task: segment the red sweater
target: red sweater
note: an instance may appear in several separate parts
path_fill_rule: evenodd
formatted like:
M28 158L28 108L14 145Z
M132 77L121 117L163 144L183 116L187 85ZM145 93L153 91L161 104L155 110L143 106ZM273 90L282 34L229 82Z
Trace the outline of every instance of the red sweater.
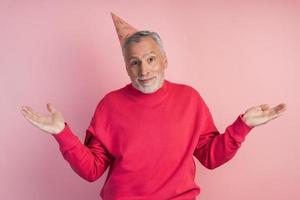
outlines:
M204 166L209 169L213 169L227 162L234 156L252 127L248 126L242 119L242 113L221 135L215 126L209 109L198 92L190 86L171 82L165 79L162 87L154 93L145 94L134 88L131 83L122 88L108 93L98 104L86 133L84 144L80 143L79 137L75 136L66 121L64 129L53 137L58 141L61 153L68 162L73 170L80 176L90 182L97 180L110 165L106 180L100 194L103 200L164 200L168 199L177 200L194 200L200 192L200 188L195 182L195 165L193 155Z

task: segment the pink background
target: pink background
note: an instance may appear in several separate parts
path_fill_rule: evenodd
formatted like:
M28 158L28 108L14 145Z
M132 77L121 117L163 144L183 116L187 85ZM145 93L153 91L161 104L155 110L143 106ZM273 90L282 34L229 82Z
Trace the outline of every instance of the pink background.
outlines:
M19 199L34 200L68 200L97 199L108 172L95 182L90 183L80 178L70 167L60 153L56 141L49 135L30 124L20 113L20 107L25 104L47 115L46 103L51 102L62 113L76 135L83 141L85 133L97 103L109 91L122 87L130 81L126 73L119 42L110 15L111 10L139 29L149 29L158 32L162 37L169 60L167 80L188 84L197 89L205 100L213 115L216 125L221 133L242 113L249 107L267 103L274 106L284 101L288 106L287 111L280 117L252 130L233 159L214 170L208 170L197 161L197 172L196 181L202 189L198 199L209 200L249 200L255 199L266 200L300 199L299 190L300 181L299 140L299 96L300 38L300 1L143 1L20 1L2 1L0 3L0 58L1 74L0 85L1 89L0 180L0 199L11 200Z

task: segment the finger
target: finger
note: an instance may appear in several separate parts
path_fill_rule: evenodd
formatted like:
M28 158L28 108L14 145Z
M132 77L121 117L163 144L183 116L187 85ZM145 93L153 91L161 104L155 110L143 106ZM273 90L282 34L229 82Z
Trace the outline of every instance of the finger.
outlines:
M26 108L24 106L22 109L22 114L27 115L25 116L32 115L32 113Z
M35 115L37 117L41 117L43 116L32 109L32 108L28 106L24 106L23 109L24 110L28 113L32 114L30 115Z
M287 105L283 103L282 103L278 105L277 108L279 110L286 110L287 109Z
M272 120L282 115L282 113L279 114L271 116L269 120Z
M24 116L28 115L27 114L27 112L23 109L22 108L21 112L23 115Z
M37 123L41 121L41 118L39 116L35 115L31 112L26 109L21 112L25 115L24 116L32 120L37 122Z
M49 112L54 113L56 112L56 110L51 103L47 103L47 108Z
M277 115L280 114L286 110L286 105L284 104L280 104L270 109L268 113L269 116L272 117Z
M43 116L42 115L35 111L30 107L27 109L35 116L39 118Z
M27 116L24 117L32 124L36 127L41 129L41 123L38 122L32 119ZM43 130L43 129L42 128L42 130Z
M269 109L269 105L267 104L263 104L261 105L260 106L261 110L264 111Z
M281 104L277 105L275 108L274 106L274 111L277 113L284 112L282 111L286 110L286 105L284 104Z
M27 115L24 115L25 118L34 125L38 127L39 127L39 123L33 119L33 118Z

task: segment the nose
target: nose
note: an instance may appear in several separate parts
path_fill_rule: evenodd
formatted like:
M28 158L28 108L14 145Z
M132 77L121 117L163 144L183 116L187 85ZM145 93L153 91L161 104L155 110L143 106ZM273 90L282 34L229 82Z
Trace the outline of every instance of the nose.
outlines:
M149 67L147 63L142 62L140 66L140 75L143 76L147 75L149 72Z

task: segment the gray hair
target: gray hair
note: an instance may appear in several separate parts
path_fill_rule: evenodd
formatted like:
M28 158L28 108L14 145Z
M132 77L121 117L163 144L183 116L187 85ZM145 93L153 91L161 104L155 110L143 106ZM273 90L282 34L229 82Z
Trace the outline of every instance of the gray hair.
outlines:
M142 37L146 37L148 36L150 37L156 42L160 49L163 54L165 54L165 50L164 52L162 41L158 33L145 30L141 31L139 31L134 33L134 34L127 38L122 47L122 51L124 56L125 54L125 50L128 45L134 42L139 42Z

